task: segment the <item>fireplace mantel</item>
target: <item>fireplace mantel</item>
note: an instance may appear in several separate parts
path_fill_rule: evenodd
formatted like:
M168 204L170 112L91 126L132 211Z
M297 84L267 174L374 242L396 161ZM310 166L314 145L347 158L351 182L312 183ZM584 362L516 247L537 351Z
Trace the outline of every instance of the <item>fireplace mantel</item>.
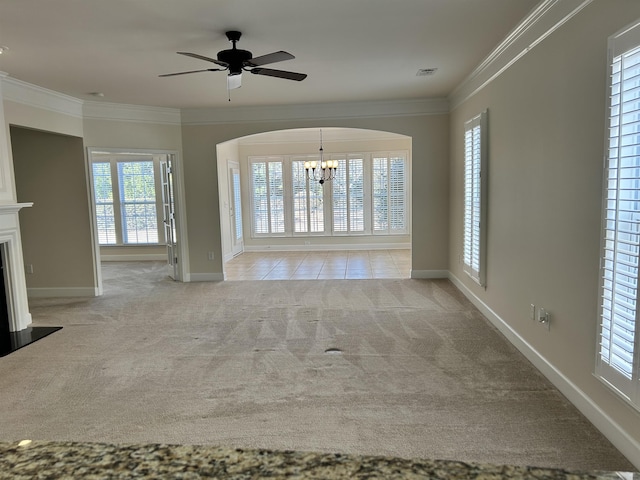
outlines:
M0 204L0 215L6 213L12 214L13 213L17 213L20 209L33 206L33 202L28 202L26 203L18 203Z
M8 203L0 205L0 252L3 257L4 270L7 299L7 307L9 319L9 331L16 332L26 329L31 323L31 315L29 311L23 256L18 213L22 208L31 207L34 203Z

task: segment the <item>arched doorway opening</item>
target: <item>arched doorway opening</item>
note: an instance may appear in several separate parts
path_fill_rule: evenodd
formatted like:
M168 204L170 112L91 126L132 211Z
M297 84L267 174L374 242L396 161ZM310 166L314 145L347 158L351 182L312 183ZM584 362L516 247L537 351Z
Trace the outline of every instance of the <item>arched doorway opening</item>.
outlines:
M389 132L349 128L319 127L275 131L242 137L217 145L219 206L225 279L344 278L409 278L411 261L411 137ZM321 185L306 174L304 163L319 160L321 144L323 159L336 161L335 178ZM268 255L273 259L252 266L249 257L256 259ZM327 260L336 268L322 273L320 268ZM240 256L246 261L240 269L231 268ZM353 271L348 272L349 257L353 262ZM343 274L336 265L344 265Z

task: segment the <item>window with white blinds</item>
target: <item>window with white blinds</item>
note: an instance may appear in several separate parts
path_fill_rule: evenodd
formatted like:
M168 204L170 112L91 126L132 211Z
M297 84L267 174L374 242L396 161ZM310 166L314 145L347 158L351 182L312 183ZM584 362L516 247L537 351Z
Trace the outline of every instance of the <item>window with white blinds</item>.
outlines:
M324 197L323 186L316 181L310 181L307 176L304 166L305 161L311 160L308 158L292 161L293 206L294 208L294 232L299 233L313 233L324 232Z
M382 232L389 233L401 231L405 231L405 213L404 209L406 204L405 163L403 158L391 156L376 156L373 159L372 173L373 177L373 228L375 232Z
M92 161L91 165L92 183L95 205L98 240L100 245L158 244L164 242L163 230L160 225L162 210L162 199L159 193L160 177L159 161L150 156L144 159L124 161L117 157Z
M465 134L464 169L464 222L463 261L464 271L481 285L485 285L484 258L484 233L485 229L484 220L486 205L486 166L487 162L486 127L486 111L465 123L464 130Z
M409 230L408 212L409 208L409 163L407 152L389 153L348 153L325 155L325 159L337 160L336 177L322 185L316 180L308 180L304 165L305 161L318 160L318 154L269 157L249 157L252 225L252 235L256 237L273 235L282 236L307 235L387 235L406 234Z
M253 225L253 234L285 234L285 213L283 163L282 158L270 158L268 159L254 159L251 163L251 193Z
M361 155L349 155L348 158L344 158L338 159L338 167L336 171L336 178L332 181L333 207L333 231L337 233L361 233L365 231L364 196L364 160Z
M596 374L640 410L640 337L638 325L638 274L640 263L640 23L609 39L609 69L608 147L606 156L603 213L603 227L599 311L600 324Z

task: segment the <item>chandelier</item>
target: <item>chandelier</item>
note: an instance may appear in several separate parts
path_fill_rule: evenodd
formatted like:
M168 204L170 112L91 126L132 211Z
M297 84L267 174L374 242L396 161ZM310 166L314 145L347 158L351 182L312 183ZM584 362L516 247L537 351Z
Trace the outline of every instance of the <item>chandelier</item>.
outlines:
M338 160L329 160L325 161L323 157L322 130L320 130L320 149L319 147L320 157L319 161L306 161L304 164L305 171L309 180L313 180L317 181L322 185L327 181L334 179L336 175L336 170L338 166Z

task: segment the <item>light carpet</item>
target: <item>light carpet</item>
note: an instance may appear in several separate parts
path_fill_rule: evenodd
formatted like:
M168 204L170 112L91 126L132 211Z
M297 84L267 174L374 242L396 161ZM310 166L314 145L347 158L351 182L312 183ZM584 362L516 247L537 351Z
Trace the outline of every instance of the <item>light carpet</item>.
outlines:
M634 470L630 463L481 315L448 280L243 281L181 284L167 278L162 263L104 264L105 295L88 299L33 299L30 304L35 326L63 325L63 330L0 359L0 440L51 440L184 443L415 457L577 469Z

